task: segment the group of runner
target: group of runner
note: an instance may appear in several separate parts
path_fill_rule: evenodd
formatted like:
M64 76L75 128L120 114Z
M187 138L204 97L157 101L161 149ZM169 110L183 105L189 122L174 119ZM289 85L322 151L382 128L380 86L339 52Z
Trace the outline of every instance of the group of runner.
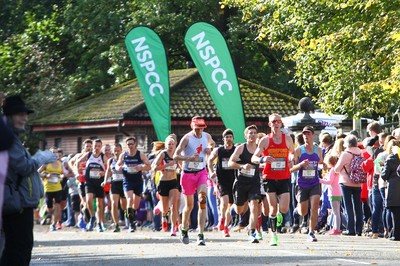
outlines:
M250 217L248 227L248 240L252 243L258 243L260 239L261 211L268 217L272 234L270 245L274 246L278 245L277 227L278 214L282 215L289 211L291 187L291 171L299 171L299 181L304 185L298 193L301 215L306 215L309 208L308 204L311 199L311 221L315 224L318 207L315 199L320 196L318 166L322 161L322 155L321 148L315 146L313 140L315 130L311 127L305 127L303 131L306 140L305 149L294 149L293 138L281 131L282 121L279 114L270 114L268 124L271 129L271 133L267 135L260 135L255 125L248 126L243 133L247 142L234 146L234 135L231 129L226 129L222 134L224 144L217 148L210 134L203 132L207 125L202 117L192 117L190 132L183 136L176 149L171 146L169 160L173 159L175 163L165 163L164 170L173 165L172 170L176 170L177 165L181 165L180 185L184 201L181 222L178 228L180 233L180 240L185 244L189 243L188 229L190 224L189 218L195 203L195 193L198 200L197 245L205 245L204 233L206 218L207 186L207 179L211 180L217 188L220 206L220 217L218 227L223 232L225 237L230 237L229 229L231 224L231 206L239 216L250 210ZM152 169L156 171L164 169L159 166L160 160L166 157L162 152ZM170 204L164 203L163 208L163 223L165 223ZM309 241L317 241L314 230L310 230L308 236ZM178 222L175 217L171 223L173 228ZM178 189L177 183L173 183L170 189ZM266 198L262 199L261 190L265 191ZM260 207L261 203L268 206Z
M310 126L305 127L302 132L306 144L295 150L292 137L282 131L282 122L280 114L270 114L268 125L272 131L269 135L259 133L256 125L247 126L244 132L246 142L235 146L233 130L227 129L222 133L223 145L215 148L215 143L210 134L203 130L208 126L202 117L193 117L191 121L191 131L184 135L179 143L174 133L167 137L163 145L151 162L146 155L137 149L137 142L133 136L125 139L125 151L120 144L116 144L113 151L106 155L102 151L102 140L85 140L82 153L77 154L60 167L43 166L40 170L45 184L47 211L53 215L52 230L56 230L56 226L60 219L59 211L54 211L53 203L60 204L60 197L51 188L50 184L61 183L63 175L68 176L70 191L77 187L74 192L80 195L81 209L74 208L76 214L82 213L79 218L86 220L85 230L91 231L96 227L99 232L104 231L104 187L111 183L110 193L112 221L115 226L114 232L119 232L119 209L123 208L129 232L136 231L136 215L143 192L143 172L152 171L157 183L157 190L160 200L157 208L162 214L162 231L171 230L171 236L178 233L183 244L189 244L190 217L194 204L198 204L197 227L197 245L205 245L204 233L207 216L207 180L211 180L216 188L219 199L219 218L218 229L222 231L225 237L229 237L232 222L231 209L238 215L244 215L249 209L248 240L252 243L258 243L261 238L261 211L267 218L271 231L270 246L278 246L277 225L284 214L289 211L291 192L291 172L298 172L298 181L299 189L296 194L299 204L298 212L304 217L310 209L310 229L308 235L308 241L317 241L314 231L318 215L320 191L318 165L322 163L322 150L314 144L314 129ZM183 209L179 210L181 192L184 203ZM180 181L177 174L180 170Z

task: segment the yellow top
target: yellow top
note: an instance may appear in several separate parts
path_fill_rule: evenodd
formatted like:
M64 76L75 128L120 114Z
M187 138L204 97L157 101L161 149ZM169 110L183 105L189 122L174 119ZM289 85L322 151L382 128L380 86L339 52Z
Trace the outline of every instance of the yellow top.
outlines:
M52 163L46 165L44 172L47 173L51 174L51 178L47 178L47 177L43 179L44 185L44 191L47 192L56 192L62 190L62 188L60 180L60 175L63 174L62 165L61 161L57 161L57 167L53 167Z

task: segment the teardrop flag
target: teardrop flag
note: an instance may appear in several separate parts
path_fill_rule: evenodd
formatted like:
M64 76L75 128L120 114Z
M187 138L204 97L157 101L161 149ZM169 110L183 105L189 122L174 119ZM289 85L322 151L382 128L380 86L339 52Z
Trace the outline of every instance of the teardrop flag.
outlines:
M125 43L142 93L144 98L145 103L151 119L158 139L163 140L170 134L171 130L170 97L170 89L168 68L165 49L158 35L152 30L142 25L131 30L127 35L125 39Z
M192 25L188 30L185 36L185 44L213 101L217 109L226 128L231 128L235 135L235 140L239 142L245 142L244 136L245 122L242 101L238 82L230 53L225 40L220 32L213 26L207 23L199 22Z

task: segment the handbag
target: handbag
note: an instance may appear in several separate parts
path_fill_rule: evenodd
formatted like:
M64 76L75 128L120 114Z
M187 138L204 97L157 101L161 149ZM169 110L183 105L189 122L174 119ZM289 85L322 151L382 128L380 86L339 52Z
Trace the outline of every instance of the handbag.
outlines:
M10 215L20 213L23 211L22 204L22 200L21 196L19 192L19 185L21 181L21 177L18 177L18 179L17 184L16 184L12 182L7 179L4 188L4 192L3 211L2 215Z

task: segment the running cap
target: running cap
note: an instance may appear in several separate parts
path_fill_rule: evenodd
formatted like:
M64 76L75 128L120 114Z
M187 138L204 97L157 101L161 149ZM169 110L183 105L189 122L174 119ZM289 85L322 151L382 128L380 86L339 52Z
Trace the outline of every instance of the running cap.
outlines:
M222 137L226 137L224 136L229 135L235 136L234 135L232 130L228 128L229 129L227 129L222 133Z
M310 132L314 134L314 128L311 126L305 126L302 131L302 133L306 132Z
M197 117L193 117L191 121L191 126L193 129L198 128L206 128L207 126L203 118L196 116Z

